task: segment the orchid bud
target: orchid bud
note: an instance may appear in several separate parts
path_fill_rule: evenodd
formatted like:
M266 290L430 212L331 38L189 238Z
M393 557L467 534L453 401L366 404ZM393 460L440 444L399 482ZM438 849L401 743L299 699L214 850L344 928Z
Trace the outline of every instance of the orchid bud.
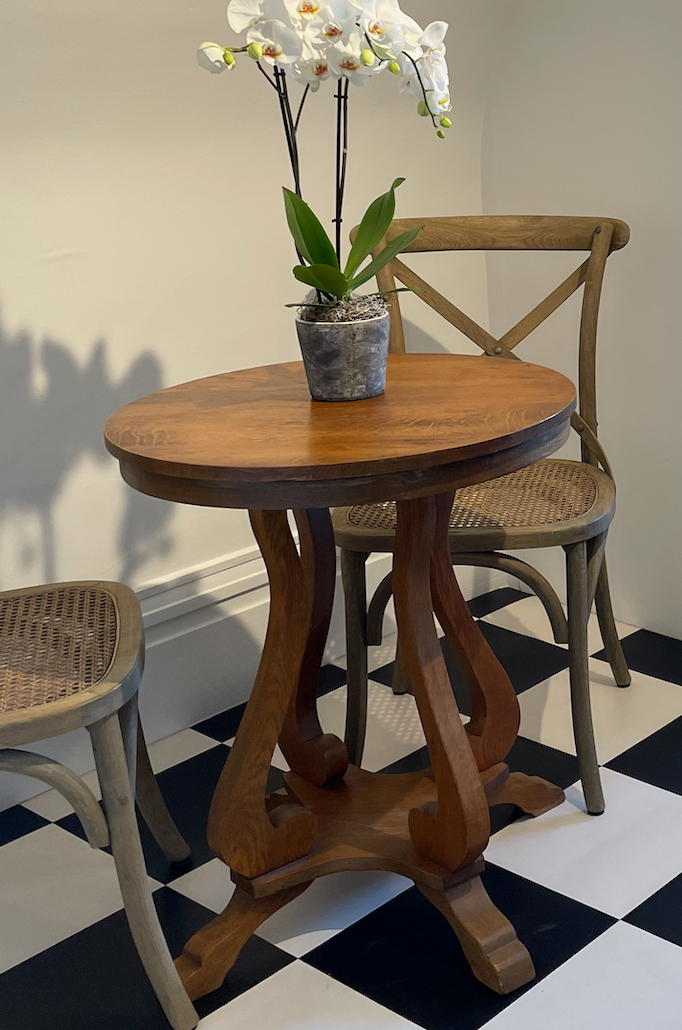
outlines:
M256 42L252 42L248 44L247 50L248 56L254 60L259 61L263 56L263 49L262 45Z
M429 115L429 111L427 106L425 102L422 100L418 102L417 108L418 114L423 117L427 117Z
M451 120L448 117L444 116L440 118L440 124L444 129L450 128L452 124Z
M374 65L375 61L375 56L372 50L368 49L361 50L360 58L362 65L366 67L370 67Z
M387 66L389 71L394 74L400 74L401 69L399 64L395 61L391 61Z
M197 60L200 66L212 73L219 73L224 72L229 65L225 58L225 48L218 44L211 42L206 42L201 44L196 54Z
M437 132L437 136L442 139L444 139L446 138L445 133L441 130L439 129Z
M233 68L236 64L236 60L233 53L229 49L225 49L223 56L225 63L229 68Z

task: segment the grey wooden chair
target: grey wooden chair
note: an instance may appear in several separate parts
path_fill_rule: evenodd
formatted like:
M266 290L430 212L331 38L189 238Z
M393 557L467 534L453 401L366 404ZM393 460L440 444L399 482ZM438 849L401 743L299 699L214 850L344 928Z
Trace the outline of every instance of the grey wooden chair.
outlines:
M631 678L615 628L604 556L607 531L615 510L615 487L609 462L597 437L595 364L597 319L605 264L610 253L628 243L629 227L615 219L542 216L477 216L394 220L385 241L419 225L425 225L409 251L494 250L588 251L588 257L566 280L500 339L492 336L397 258L378 275L379 290L394 291L397 279L474 342L486 355L518 360L514 348L585 283L579 335L579 406L571 425L581 438L582 462L547 458L515 473L458 491L451 512L450 547L454 565L484 566L508 572L529 586L542 599L557 643L568 643L573 724L580 772L589 813L598 815L605 809L593 734L589 691L587 621L595 599L601 635L617 685L627 687ZM352 763L360 764L365 736L367 693L367 645L381 643L383 614L391 594L391 575L384 578L367 608L365 564L370 552L391 552L395 533L395 505L390 503L336 509L333 517L336 542L340 548L346 609L348 700L346 738ZM566 553L568 621L553 587L536 569L505 551L562 545ZM390 352L406 352L398 293L390 293L388 301L391 312ZM398 693L409 689L397 644L393 689Z
M35 777L61 792L78 814L91 847L111 845L124 904L133 939L154 990L174 1030L192 1030L199 1020L174 967L153 903L137 825L133 784L137 784L138 804L154 836L171 862L183 860L190 854L165 805L152 771L138 716L137 695L144 662L144 639L140 607L132 590L115 582L87 581L34 587L0 593L0 770ZM49 758L17 748L85 726L91 736L106 818L90 788L72 770Z

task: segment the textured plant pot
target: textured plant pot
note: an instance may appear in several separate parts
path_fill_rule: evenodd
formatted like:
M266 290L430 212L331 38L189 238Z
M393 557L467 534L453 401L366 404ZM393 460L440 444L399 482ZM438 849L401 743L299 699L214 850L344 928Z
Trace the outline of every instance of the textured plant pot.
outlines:
M370 319L345 322L312 322L296 318L296 326L310 392L314 400L327 401L347 401L365 399L379 395L384 391L389 340L390 316L386 313Z

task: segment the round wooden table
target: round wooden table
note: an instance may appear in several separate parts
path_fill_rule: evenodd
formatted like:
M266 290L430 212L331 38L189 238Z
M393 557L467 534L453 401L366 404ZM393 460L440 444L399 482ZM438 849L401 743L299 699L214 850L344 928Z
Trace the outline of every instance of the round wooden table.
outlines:
M161 391L124 407L106 422L105 438L126 482L145 494L185 503L250 509L251 522L270 576L271 604L266 642L251 697L213 798L207 836L213 851L230 867L237 887L225 911L192 937L176 965L193 999L219 987L249 936L270 915L304 891L315 877L346 869L386 869L408 876L450 922L478 979L504 994L533 979L533 962L508 920L491 902L479 878L490 831L489 805L510 802L535 815L562 802L564 792L541 779L510 772L504 761L519 731L519 705L510 681L469 613L453 572L448 545L449 514L455 489L514 471L553 452L566 440L576 397L573 383L553 370L503 359L449 355L391 355L385 394L362 402L324 403L311 401L300 361L211 377ZM426 736L432 768L425 772L392 775L367 772L349 764L345 743L321 729L316 712L316 689L334 593L336 563L329 506L396 500L397 530L394 557L394 599L402 652ZM472 689L472 718L462 726L434 624L435 611ZM278 741L291 768L284 790L265 797L270 759ZM289 527L286 510L293 509L299 533L300 555Z

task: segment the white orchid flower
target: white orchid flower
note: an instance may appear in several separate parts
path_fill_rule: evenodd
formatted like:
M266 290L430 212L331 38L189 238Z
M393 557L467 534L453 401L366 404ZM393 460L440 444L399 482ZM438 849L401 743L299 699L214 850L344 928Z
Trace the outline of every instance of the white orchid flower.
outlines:
M247 31L259 21L278 20L287 24L289 20L288 13L283 0L230 0L227 11L228 22L234 31L240 33Z
M261 46L263 59L270 64L279 66L293 64L302 56L303 41L293 28L278 20L270 20L255 23L248 31L246 38L248 43L256 43Z
M356 26L357 16L353 7L345 0L284 0L293 24L297 31L302 32L306 41L318 47L324 48L338 41L348 42L349 34Z
M212 42L205 42L198 48L196 56L200 66L212 73L220 73L235 66L235 61L233 57L229 65L225 60L225 47Z
M362 29L378 54L383 58L397 59L403 51L414 52L414 56L421 55L421 49L417 50L419 40L422 35L422 29L416 22L402 11L397 0L369 0L363 6L360 21Z
M432 51L441 50L445 54L444 40L449 27L448 23L441 21L436 21L429 24L424 31L418 41L421 46L427 51Z
M344 76L349 79L351 83L362 86L366 85L371 75L375 74L378 69L377 65L370 67L363 65L361 55L363 50L367 49L365 45L366 41L357 30L351 34L347 43L337 42L328 49L326 53L332 75L336 77Z
M262 3L258 0L230 0L227 10L227 16L230 27L237 33L241 33L249 29L263 18Z
M310 87L311 91L315 92L319 90L321 82L329 78L330 72L329 62L325 54L314 49L310 46L304 45L301 58L291 68L291 72L297 80Z

